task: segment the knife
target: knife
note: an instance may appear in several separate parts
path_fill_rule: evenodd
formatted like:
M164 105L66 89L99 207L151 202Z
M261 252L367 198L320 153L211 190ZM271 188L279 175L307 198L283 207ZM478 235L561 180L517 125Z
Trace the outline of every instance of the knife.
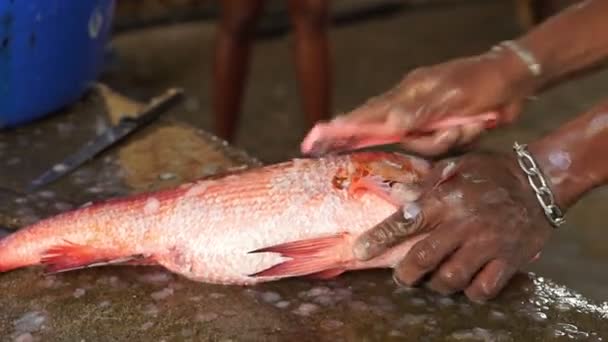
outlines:
M183 98L183 90L179 89L171 89L163 95L153 100L141 114L134 117L123 117L116 126L111 127L93 139L88 142L76 152L54 166L32 181L26 188L26 192L32 192L39 188L49 184L68 174L114 144L120 141L136 130L150 123L156 119L164 112L177 103Z

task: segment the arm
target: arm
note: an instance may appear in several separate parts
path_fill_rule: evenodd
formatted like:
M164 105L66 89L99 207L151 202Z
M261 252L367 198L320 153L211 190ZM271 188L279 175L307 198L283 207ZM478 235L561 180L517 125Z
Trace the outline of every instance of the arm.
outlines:
M365 260L375 257L415 234L426 232L428 236L415 244L395 268L395 280L410 287L426 279L429 288L444 294L462 291L473 300L487 300L496 296L519 269L537 258L550 235L555 231L549 223L514 153L487 153L473 152L452 160L442 160L436 164L427 179L422 196L413 204L406 204L402 211L360 236L353 250L358 259ZM529 150L545 177L559 207L565 211L592 189L608 183L608 100L564 125L557 130L530 144Z
M314 127L303 142L301 150L306 154L341 151L377 144L399 143L409 151L428 156L437 156L459 147L469 147L487 127L480 119L492 117L497 125L504 125L515 121L519 116L527 98L575 71L581 71L596 64L608 56L608 0L588 0L581 4L572 6L515 40L515 46L491 49L479 55L451 60L441 64L419 68L407 74L402 81L390 90L374 98L361 106L331 122ZM540 68L540 73L534 71L522 56L531 57ZM423 136L407 136L412 132L430 133ZM446 127L449 122L461 122L457 127Z
M608 99L577 118L567 123L554 132L529 145L529 150L535 158L539 167L545 175L560 207L564 210L572 206L587 193L597 187L608 183L608 157L606 153L608 149Z
M600 62L608 56L608 21L606 17L608 13L608 1L602 0L586 0L581 3L570 7L541 24L531 31L516 40L519 45L528 50L542 67L542 74L534 83L537 90L557 81L574 72L583 70Z

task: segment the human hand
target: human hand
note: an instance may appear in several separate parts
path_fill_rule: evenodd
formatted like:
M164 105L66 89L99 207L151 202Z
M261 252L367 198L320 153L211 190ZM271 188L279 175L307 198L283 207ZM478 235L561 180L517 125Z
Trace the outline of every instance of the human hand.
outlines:
M473 57L461 58L434 66L418 68L410 73L394 88L370 100L360 107L327 123L321 123L312 129L302 143L301 149L304 154L316 154L365 147L379 144L400 143L406 150L428 156L440 155L456 147L464 147L474 142L486 128L513 122L520 113L523 102L533 92L532 76L524 63L509 50L497 50ZM410 136L411 133L421 133L425 135Z
M431 289L443 294L451 294L462 290L472 301L482 301L494 298L520 268L538 256L553 229L540 207L535 196L515 158L500 154L472 153L456 159L439 161L433 168L424 187L424 192L417 202L406 207L401 215L411 218L403 225L388 221L363 234L355 243L354 254L361 260L368 260L381 254L413 234L428 233L427 237L416 243L394 270L394 278L403 285L414 286L423 281Z

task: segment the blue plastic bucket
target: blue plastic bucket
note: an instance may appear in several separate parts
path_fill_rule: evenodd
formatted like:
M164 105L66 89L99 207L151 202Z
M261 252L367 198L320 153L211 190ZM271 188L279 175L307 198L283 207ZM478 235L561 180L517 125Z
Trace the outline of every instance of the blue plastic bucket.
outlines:
M0 0L0 129L17 126L48 115L78 100L97 78L102 70L106 45L109 39L115 4L115 0Z

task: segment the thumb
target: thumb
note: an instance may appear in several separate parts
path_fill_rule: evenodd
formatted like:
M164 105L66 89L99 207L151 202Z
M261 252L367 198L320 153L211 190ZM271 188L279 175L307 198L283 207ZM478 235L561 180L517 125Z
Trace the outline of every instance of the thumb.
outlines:
M441 212L439 202L428 196L418 201L409 203L375 226L365 232L356 239L353 248L353 253L356 259L363 261L369 260L382 254L391 248L403 242L412 236L428 230L433 227Z

